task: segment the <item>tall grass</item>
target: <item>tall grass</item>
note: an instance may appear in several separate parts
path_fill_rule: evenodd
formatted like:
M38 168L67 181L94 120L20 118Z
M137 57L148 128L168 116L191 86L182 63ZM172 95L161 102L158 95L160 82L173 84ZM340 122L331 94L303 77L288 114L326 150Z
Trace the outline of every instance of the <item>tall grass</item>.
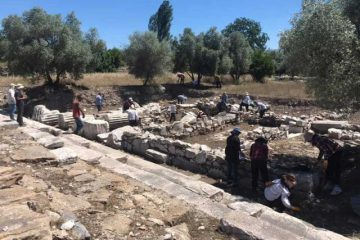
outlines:
M6 76L1 76L0 79L0 87L8 87L11 83L18 84L24 84L22 85L27 86L31 85L31 81L28 79L22 77L16 76L10 76L4 77Z

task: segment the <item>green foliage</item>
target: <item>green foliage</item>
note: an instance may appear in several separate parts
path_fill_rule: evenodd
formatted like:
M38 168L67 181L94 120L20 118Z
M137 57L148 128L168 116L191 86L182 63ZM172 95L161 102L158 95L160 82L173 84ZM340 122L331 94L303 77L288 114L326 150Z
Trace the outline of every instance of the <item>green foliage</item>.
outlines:
M345 14L352 22L356 26L358 35L360 38L360 1L358 0L344 0L344 12Z
M252 63L250 69L251 74L255 77L256 81L263 82L264 82L264 77L266 76L270 76L274 73L275 67L271 54L261 51L255 51L252 58Z
M275 67L275 73L281 75L286 73L286 70L284 60L284 54L282 50L281 49L277 49L275 50L270 50L266 51L271 57Z
M102 54L101 59L101 64L98 69L99 72L114 72L120 67L125 65L124 58L123 54L120 49L116 48L111 49L107 50Z
M153 82L155 76L162 74L167 71L171 69L171 53L170 44L166 41L159 41L155 33L153 32L146 32L144 33L135 33L130 36L130 46L126 50L126 58L130 73L135 75L135 77L144 79L144 85L146 85Z
M84 43L80 29L80 23L73 13L69 14L65 20L62 20L60 15L50 15L40 8L34 8L23 13L21 17L13 15L3 19L2 26L2 40L0 45L6 46L6 50L3 55L8 64L9 69L13 74L32 75L40 75L45 77L50 84L54 84L52 75L56 76L55 83L59 83L62 78L69 74L75 79L79 79L84 71L90 59L90 50L87 44Z
M230 73L235 83L239 84L239 81L241 74L247 73L249 69L251 62L251 56L253 52L248 42L242 33L238 32L234 32L230 34L229 39L229 56L232 61L232 67L230 71Z
M157 33L158 40L161 41L166 40L170 40L170 33L171 23L173 19L173 9L169 1L168 0L164 0L163 2L156 13L150 17L148 27L149 31L152 31Z
M250 19L246 18L237 18L234 22L227 25L225 29L221 32L225 35L223 36L229 37L232 33L237 32L241 32L245 37L253 49L258 49L265 50L265 47L266 43L269 39L268 35L267 34L262 32L262 29L260 23Z
M87 66L87 72L100 72L105 71L102 69L103 65L103 61L107 51L105 42L99 38L99 35L97 29L93 28L91 28L87 34L85 36L85 42L90 46L91 52L91 59L88 65Z
M324 1L314 1L306 2L301 13L295 16L292 22L292 29L283 33L281 37L280 45L282 50L284 51L286 67L293 73L298 73L313 77L307 83L308 88L314 93L316 98L327 107L345 107L359 105L360 95L359 96L360 84L359 68L360 70L359 53L360 47L359 40L356 33L356 27L343 12L344 6L340 0Z

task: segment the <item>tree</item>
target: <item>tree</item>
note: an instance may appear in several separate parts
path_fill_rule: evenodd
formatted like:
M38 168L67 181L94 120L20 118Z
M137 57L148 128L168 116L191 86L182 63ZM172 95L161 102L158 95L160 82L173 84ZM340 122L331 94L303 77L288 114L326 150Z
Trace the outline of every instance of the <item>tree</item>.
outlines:
M91 54L91 59L88 65L87 66L87 72L103 72L102 67L103 63L102 62L107 50L105 42L99 38L99 35L97 29L93 28L91 28L87 34L85 36L85 42L90 46Z
M49 84L59 84L61 79L70 73L74 79L79 79L84 71L87 64L90 58L90 49L84 42L79 33L79 23L74 14L70 14L65 22L63 22L60 15L50 15L40 8L34 8L29 11L24 12L22 16L11 15L3 20L2 26L3 44L6 44L7 49L4 55L11 73L25 75L40 75L44 77ZM53 77L55 74L55 82ZM77 24L71 24L77 22Z
M262 32L262 29L260 23L250 19L246 18L237 18L234 22L229 24L225 28L222 32L224 36L229 37L232 33L237 32L239 32L243 34L253 49L258 49L265 50L266 46L265 48L266 43L269 39L269 38L267 34Z
M254 54L252 58L252 63L250 67L250 71L257 81L262 82L264 82L264 77L266 76L270 76L274 73L275 67L272 57L269 53L261 51L260 52L259 50L254 52Z
M130 73L135 75L135 77L144 79L144 85L153 82L155 76L162 74L167 71L171 69L171 51L169 43L166 41L159 41L155 33L153 32L147 32L143 33L135 33L130 36L130 46L126 50L126 58Z
M349 18L352 22L356 26L358 35L360 38L360 1L356 0L344 0L344 11L345 15L349 17Z
M280 47L284 51L286 67L291 69L294 72L314 77L307 81L307 85L309 89L321 103L328 107L345 107L359 105L360 78L359 73L360 66L359 57L360 44L356 32L356 27L343 13L343 8L341 1L334 0L330 1L314 1L304 6L302 12L295 17L292 21L292 29L283 33L281 37Z
M170 40L170 33L171 23L173 19L173 9L169 1L168 0L164 0L163 2L156 13L150 17L148 27L149 31L152 31L157 33L158 40L161 41L166 40Z
M230 73L235 83L239 83L240 76L243 74L248 72L251 62L251 56L253 51L252 50L248 42L242 33L238 32L233 32L229 37L229 56L232 61L232 67L230 71Z
M195 34L194 34L190 28L185 28L182 35L179 36L179 42L175 45L177 46L175 54L174 67L174 71L186 72L192 80L195 80L195 70L194 66L195 52L197 41Z

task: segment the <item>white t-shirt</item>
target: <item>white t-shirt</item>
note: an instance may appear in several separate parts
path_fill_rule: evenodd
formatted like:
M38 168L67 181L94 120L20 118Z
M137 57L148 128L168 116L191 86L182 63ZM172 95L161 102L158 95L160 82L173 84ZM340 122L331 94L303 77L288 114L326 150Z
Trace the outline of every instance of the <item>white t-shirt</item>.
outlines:
M270 186L265 188L264 192L265 198L269 201L273 201L281 197L281 200L283 204L286 208L291 208L292 206L288 198L290 195L290 193L287 187L286 187L282 184L280 179L277 179L271 182L273 182L273 185Z
M264 103L260 102L258 102L258 109L261 110L266 110L267 108L267 107Z
M169 109L170 113L176 113L176 105L173 104L169 106Z
M129 110L127 111L128 115L128 120L130 121L139 120L139 117L137 111L133 110Z
M246 104L250 105L252 101L251 100L250 96L245 96L242 101L245 105Z
M16 104L15 94L15 90L12 88L11 87L8 91L7 98L8 104Z

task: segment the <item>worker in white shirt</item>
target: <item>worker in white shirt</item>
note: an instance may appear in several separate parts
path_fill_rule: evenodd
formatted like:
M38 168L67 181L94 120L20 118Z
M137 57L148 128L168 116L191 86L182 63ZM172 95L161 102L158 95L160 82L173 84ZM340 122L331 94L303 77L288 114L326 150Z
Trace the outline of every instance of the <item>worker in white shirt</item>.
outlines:
M246 109L246 112L248 112L249 108L250 105L251 107L252 101L250 97L248 92L246 92L244 98L243 98L241 103L240 106L240 111L242 111L242 110L243 105Z
M296 211L300 211L300 208L292 205L289 200L290 194L290 189L294 188L296 185L296 179L294 175L288 174L290 175L284 175L279 179L274 180L266 183L266 187L264 191L265 198L269 203L270 207L277 207L280 212L282 212L286 209L292 210L298 212Z
M10 86L9 91L8 89L7 97L8 109L10 117L11 120L15 120L14 116L16 111L16 107L15 90L15 84L11 83Z
M139 123L139 119L140 121L137 111L132 109L128 109L126 112L128 113L128 118L130 126L137 126Z
M264 118L262 117L264 116L265 112L269 110L269 106L264 103L260 101L254 101L254 103L257 108L257 112L259 112L260 118Z
M176 117L177 109L176 105L173 103L169 106L170 118L170 122L176 121Z

